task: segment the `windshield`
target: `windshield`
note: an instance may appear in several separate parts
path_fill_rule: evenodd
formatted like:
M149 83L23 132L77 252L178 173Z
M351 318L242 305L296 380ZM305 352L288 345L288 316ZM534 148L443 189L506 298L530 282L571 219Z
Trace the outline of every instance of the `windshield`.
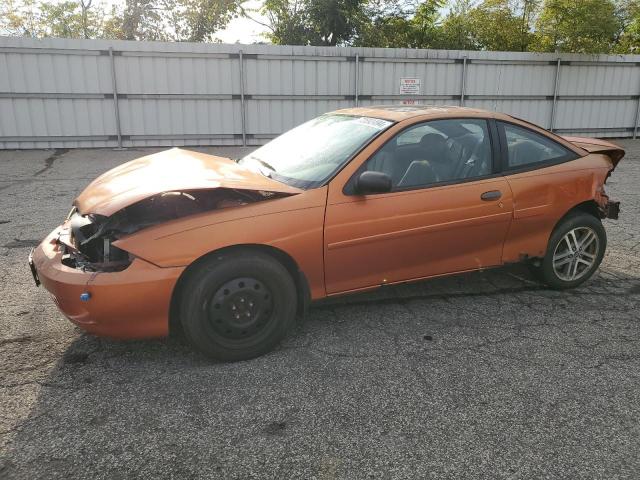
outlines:
M334 114L327 114L307 122L285 133L241 159L239 163L274 179L293 186L307 189L320 186L347 162L364 145L393 123L382 119Z

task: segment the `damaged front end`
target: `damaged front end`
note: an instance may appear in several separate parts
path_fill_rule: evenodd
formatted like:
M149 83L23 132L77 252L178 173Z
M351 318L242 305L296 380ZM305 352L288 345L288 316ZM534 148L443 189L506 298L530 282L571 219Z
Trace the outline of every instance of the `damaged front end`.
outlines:
M213 189L163 192L128 206L107 217L99 214L82 214L76 206L71 210L66 223L68 227L60 235L58 241L63 250L62 262L65 266L89 272L116 272L124 270L132 263L134 256L114 245L117 240L146 228L205 212L241 206L288 195L275 192L217 188Z

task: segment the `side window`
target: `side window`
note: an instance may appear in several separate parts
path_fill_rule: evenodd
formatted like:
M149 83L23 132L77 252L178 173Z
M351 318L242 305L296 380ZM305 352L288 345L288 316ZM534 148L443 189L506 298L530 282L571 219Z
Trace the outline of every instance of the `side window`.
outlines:
M392 188L396 190L480 177L491 174L492 170L492 150L487 121L483 119L451 119L449 120L436 120L419 124L401 132L388 142L372 157L368 160L360 171L378 171L386 174L392 179Z
M574 153L556 142L540 134L528 129L518 126L501 122L500 124L506 138L508 154L508 168L515 168L540 163L566 159L570 159Z

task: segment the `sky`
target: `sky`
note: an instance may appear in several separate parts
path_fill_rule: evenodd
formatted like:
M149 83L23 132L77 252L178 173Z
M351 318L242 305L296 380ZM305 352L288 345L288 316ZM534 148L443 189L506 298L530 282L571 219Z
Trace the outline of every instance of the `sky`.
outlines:
M267 41L261 34L265 33L269 29L252 20L244 17L240 17L231 21L227 26L227 28L216 33L215 36L220 39L223 43L240 43L247 44ZM258 13L251 11L257 9L261 6L262 2L258 0L246 1L244 5L250 16L262 22L266 23L266 19Z

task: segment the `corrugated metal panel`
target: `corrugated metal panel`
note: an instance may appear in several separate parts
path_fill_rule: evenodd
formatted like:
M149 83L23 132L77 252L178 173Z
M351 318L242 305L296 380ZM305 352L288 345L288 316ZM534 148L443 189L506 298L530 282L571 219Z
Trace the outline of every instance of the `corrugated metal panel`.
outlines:
M480 64L470 63L468 70L468 83L467 94L472 95L524 95L528 96L545 95L553 95L554 87L556 66L547 64L537 65L518 65Z
M546 128L550 127L552 105L551 101L512 100L511 100L496 99L494 100L467 100L465 104L470 107L478 108L486 110L506 113Z
M122 146L239 145L245 135L246 144L258 144L321 113L355 105L357 95L360 106L397 103L407 97L423 104L460 104L463 91L463 61L466 57L465 105L510 113L550 129L555 96L555 129L560 132L604 136L632 136L640 92L640 56L562 55L556 91L557 54L445 51L399 49L203 44L91 40L4 38L0 38L0 148L29 148L117 146L118 134L112 73L115 73ZM420 78L420 97L400 96L400 78ZM243 75L241 79L240 51L243 55Z
M600 66L592 65L561 65L561 71L559 89L559 95L588 95L593 96L616 95L640 95L640 68L632 64L621 66L610 65Z

